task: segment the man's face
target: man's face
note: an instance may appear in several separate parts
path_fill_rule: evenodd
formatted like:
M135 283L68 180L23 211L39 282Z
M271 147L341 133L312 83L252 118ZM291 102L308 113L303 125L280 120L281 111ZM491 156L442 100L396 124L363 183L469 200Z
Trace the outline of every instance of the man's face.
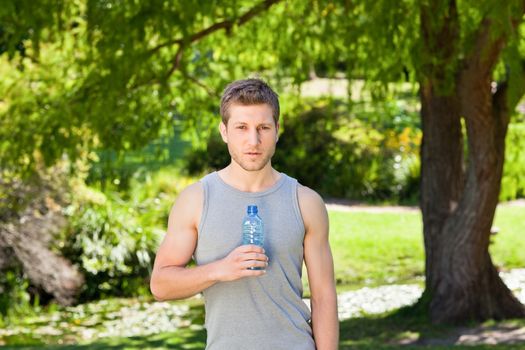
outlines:
M227 126L221 122L220 127L221 135L224 141L228 145L228 149L233 161L242 167L245 171L258 171L264 168L270 161L275 151L279 126L279 124L276 125L272 116L272 109L268 104L248 105L232 104L229 108L229 118Z

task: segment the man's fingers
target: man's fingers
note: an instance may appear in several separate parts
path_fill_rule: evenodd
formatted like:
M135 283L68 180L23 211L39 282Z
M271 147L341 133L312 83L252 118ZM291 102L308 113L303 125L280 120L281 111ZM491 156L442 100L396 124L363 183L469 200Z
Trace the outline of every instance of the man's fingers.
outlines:
M246 268L258 267L265 268L269 265L268 264L266 261L254 260L248 260L243 263L243 267Z
M251 245L251 244L249 245L243 245L237 248L240 252L248 253L249 252L253 252L260 253L264 254L265 250L261 247L256 245Z
M259 253L246 253L242 256L243 260L254 260L267 261L269 260L267 256L265 254Z

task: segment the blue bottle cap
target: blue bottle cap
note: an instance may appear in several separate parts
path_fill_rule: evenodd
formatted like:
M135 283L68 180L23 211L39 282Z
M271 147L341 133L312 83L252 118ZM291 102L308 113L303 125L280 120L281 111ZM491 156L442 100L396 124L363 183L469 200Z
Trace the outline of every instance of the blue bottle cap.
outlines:
M256 205L248 205L247 209L247 213L250 214L256 214L258 213L258 209Z

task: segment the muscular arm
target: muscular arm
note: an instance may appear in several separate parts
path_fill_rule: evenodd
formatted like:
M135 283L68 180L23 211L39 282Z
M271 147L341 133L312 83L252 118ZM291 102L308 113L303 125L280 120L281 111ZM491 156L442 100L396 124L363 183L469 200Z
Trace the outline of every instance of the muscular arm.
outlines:
M218 282L235 280L243 277L263 275L264 270L247 270L248 267L256 266L267 267L267 258L262 248L251 245L247 245L236 248L229 255L224 258L208 264L189 268L187 266L191 259L196 247L198 235L197 229L201 214L203 201L203 191L201 183L196 183L182 191L171 210L168 222L167 232L159 248L156 256L150 283L150 289L157 300L183 299L194 295Z
M339 326L337 310L337 297L335 287L333 261L328 239L329 224L327 212L324 203L319 195L307 187L299 187L298 193L299 203L305 226L306 231L304 243L304 257L307 269L309 284L311 293L312 325L316 348L320 350L332 350L338 348L339 332Z

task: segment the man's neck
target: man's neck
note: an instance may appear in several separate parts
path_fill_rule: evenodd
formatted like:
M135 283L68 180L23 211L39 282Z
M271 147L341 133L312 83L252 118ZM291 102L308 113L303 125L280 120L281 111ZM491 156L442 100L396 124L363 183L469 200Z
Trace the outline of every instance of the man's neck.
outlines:
M262 169L258 171L246 171L233 161L232 163L222 170L218 171L219 175L224 182L233 187L241 191L248 192L261 192L273 186L280 178L280 173L273 169L270 163L269 163Z

